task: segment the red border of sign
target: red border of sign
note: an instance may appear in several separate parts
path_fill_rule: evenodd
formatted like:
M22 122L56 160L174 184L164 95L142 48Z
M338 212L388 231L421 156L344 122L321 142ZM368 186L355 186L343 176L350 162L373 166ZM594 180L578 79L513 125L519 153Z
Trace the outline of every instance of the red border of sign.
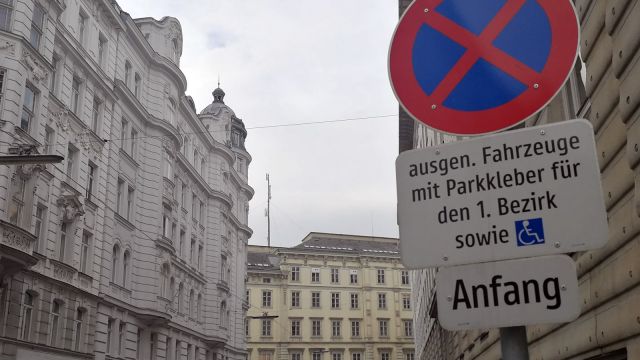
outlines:
M424 17L430 14L424 10L431 9L443 0L415 0L405 12L396 28L389 51L389 77L394 92L401 105L412 117L437 130L456 135L479 135L495 132L509 128L523 121L543 108L553 99L565 83L574 67L578 52L579 40L579 22L575 9L569 0L535 0L544 10L549 18L552 36L552 43L548 61L541 73L536 74L535 82L523 93L508 103L492 109L472 112L467 112L449 109L435 101L422 90L413 73L412 54L413 45L419 29L425 22ZM569 21L568 14L573 16L575 22Z

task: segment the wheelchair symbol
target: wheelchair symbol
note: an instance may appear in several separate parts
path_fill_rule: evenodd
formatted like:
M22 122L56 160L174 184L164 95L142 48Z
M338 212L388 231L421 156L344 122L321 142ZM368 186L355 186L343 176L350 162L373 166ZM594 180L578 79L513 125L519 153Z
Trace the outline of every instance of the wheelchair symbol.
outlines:
M541 218L535 218L537 219L532 219L517 221L515 223L517 238L517 246L527 246L541 244L545 243L543 223Z

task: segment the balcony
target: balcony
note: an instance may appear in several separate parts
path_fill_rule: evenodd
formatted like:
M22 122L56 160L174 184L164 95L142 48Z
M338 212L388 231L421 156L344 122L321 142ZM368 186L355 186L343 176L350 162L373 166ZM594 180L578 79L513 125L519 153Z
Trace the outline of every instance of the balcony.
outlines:
M27 231L17 226L0 219L0 229L2 232L2 236L0 240L0 270L0 278L17 273L34 265L38 262L37 258L33 256L33 248L37 240L35 236Z

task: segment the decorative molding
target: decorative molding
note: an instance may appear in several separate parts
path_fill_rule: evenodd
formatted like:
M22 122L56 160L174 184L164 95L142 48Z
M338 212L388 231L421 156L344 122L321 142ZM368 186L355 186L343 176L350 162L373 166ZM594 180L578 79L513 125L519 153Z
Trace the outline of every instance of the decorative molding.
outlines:
M70 125L69 118L70 111L69 109L65 109L63 110L52 114L52 121L55 122L56 126L61 130L66 133L70 129Z
M34 83L39 83L40 81L45 82L47 81L49 75L46 69L43 64L41 64L39 60L34 57L29 51L23 48L22 55L22 61L23 63L31 73L31 78Z
M82 203L81 203L77 194L66 193L62 195L56 202L58 206L62 208L62 221L67 223L75 221L76 218L80 218L85 214Z
M4 226L2 230L2 243L14 248L18 249L26 253L31 253L31 247L34 240L35 236L30 236L26 234L10 228Z
M9 55L15 56L15 51L16 43L8 41L3 41L5 42L0 43L0 50L5 50L7 51Z
M57 262L52 262L53 268L53 277L60 280L64 281L68 283L72 282L75 271L75 269L69 268L70 267L64 265Z
M37 177L41 171L45 170L45 166L41 164L25 164L27 165L22 165L18 166L16 171L19 177L25 180L27 180L31 178L31 177L35 175Z

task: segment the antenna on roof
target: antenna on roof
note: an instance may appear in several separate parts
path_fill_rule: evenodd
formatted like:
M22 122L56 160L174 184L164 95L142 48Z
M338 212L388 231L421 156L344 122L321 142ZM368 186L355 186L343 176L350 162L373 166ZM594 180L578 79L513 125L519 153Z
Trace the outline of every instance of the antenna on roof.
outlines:
M220 75L218 72L218 88L220 88Z
M270 207L271 193L271 189L269 173L266 174L266 179L268 187L268 191L267 198L268 196L267 203L267 207L265 215L267 218L268 223L267 242L267 246L270 247Z

